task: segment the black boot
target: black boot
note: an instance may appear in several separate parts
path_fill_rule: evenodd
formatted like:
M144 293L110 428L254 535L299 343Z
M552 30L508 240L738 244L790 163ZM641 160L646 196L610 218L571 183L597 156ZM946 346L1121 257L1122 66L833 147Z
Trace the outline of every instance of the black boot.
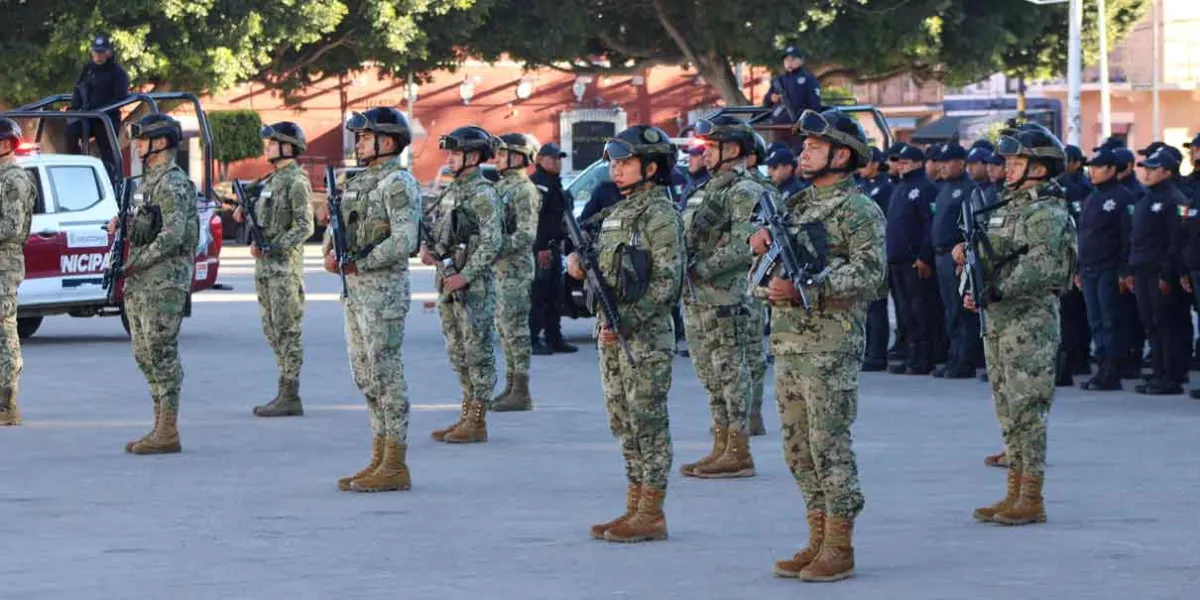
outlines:
M534 338L531 342L531 351L532 355L541 356L546 356L554 354L554 350L543 342L540 338Z
M578 352L578 347L570 344L561 338L558 338L553 340L549 341L549 347L556 353L574 353Z
M1056 387L1070 387L1074 385L1072 375L1067 358L1068 356L1066 352L1060 350L1057 355L1056 362L1056 378L1055 383Z
M1098 372L1090 379L1080 384L1081 389L1089 391L1118 391L1122 389L1122 386L1115 360L1111 358L1105 358L1100 360L1100 366Z

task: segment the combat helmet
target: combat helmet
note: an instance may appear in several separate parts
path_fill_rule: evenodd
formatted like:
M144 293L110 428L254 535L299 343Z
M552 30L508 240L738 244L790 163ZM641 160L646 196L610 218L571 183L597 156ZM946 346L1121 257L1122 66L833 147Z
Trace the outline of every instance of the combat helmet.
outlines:
M833 172L849 173L863 167L869 163L871 155L867 137L861 125L854 119L837 109L828 109L821 113L811 110L804 111L793 128L794 132L806 137L815 137L831 143L834 149L845 148L851 152L851 159L846 165L836 168L831 166L834 152L830 152L825 166L816 172L804 174L810 178Z
M635 125L624 130L606 142L603 151L603 158L610 161L635 157L641 160L642 179L634 184L622 187L620 191L625 192L647 181L660 185L671 185L671 171L677 159L677 150L667 134L661 129L648 125ZM647 177L648 166L652 163L658 165L654 177Z
M0 118L0 141L7 140L12 140L12 149L1 157L15 152L23 137L22 129L16 121L5 118Z
M498 137L495 143L493 144L496 150L503 150L524 156L526 160L526 165L532 164L540 146L535 137L530 134L518 133L508 133ZM503 167L507 168L516 168L510 164Z
M290 153L271 160L278 160L294 158L308 148L305 134L298 124L290 121L283 121L272 124L265 125L260 132L263 139L275 141L292 146Z
M1029 159L1025 171L1017 182L1008 186L1011 190L1019 188L1028 180L1054 179L1064 172L1067 155L1064 144L1051 132L1042 125L1035 123L1023 123L1023 124L1011 126L1001 131L996 154L1003 157L1016 156L1023 156ZM1030 172L1030 165L1036 162L1043 165L1047 172L1045 176L1031 177Z
M376 107L363 112L354 112L348 120L345 128L357 135L362 132L370 132L376 135L374 146L375 154L371 159L381 157L401 154L405 148L411 144L412 135L408 120L401 111L388 107ZM379 136L391 136L396 142L396 148L393 152L383 153L380 147Z
M129 124L128 129L128 138L133 139L145 139L150 140L165 138L169 141L167 147L159 150L150 149L146 154L139 156L144 162L149 156L163 151L174 150L179 145L183 138L182 126L177 120L167 114L159 113L153 113L144 116L137 121Z

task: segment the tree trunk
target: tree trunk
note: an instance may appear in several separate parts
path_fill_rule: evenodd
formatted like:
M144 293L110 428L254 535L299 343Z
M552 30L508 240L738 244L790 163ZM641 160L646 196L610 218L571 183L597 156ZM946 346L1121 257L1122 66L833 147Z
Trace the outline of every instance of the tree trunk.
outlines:
M748 101L741 87L741 82L736 79L729 61L726 57L710 53L697 56L697 62L696 67L699 72L714 89L728 106L734 106L747 105Z

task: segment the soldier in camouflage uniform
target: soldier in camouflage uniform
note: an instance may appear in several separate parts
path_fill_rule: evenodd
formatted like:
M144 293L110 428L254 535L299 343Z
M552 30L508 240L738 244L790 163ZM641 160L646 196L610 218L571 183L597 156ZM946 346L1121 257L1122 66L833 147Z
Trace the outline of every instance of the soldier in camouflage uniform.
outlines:
M986 304L967 294L963 304L972 311L982 304L985 325L984 348L998 421L1003 435L1009 467L1006 496L996 504L974 510L975 519L1015 526L1046 521L1042 494L1047 442L1047 420L1055 389L1055 361L1060 332L1058 295L1070 287L1076 252L1076 231L1065 207L1065 190L1054 180L1065 170L1065 146L1050 132L1036 123L1004 130L996 151L1006 160L1005 190L1000 193L995 208L987 214L987 235L991 249L980 252L985 281L981 293L988 295ZM965 264L962 244L955 249L956 263Z
M487 442L486 415L496 381L492 328L496 305L495 281L492 269L504 243L501 207L492 184L481 173L480 166L492 157L495 149L492 136L478 126L459 127L439 140L439 145L446 153L455 179L440 195L432 239L424 240L421 250L421 261L427 265L439 265L436 283L440 296L438 306L449 359L457 373L463 393L462 408L458 422L432 433L433 440L454 443Z
M764 399L765 378L767 367L764 333L767 317L767 305L761 298L752 296L747 300L750 316L745 332L745 354L750 376L751 403L750 418L750 436L766 435L762 414L762 407ZM780 198L770 178L759 170L758 166L765 163L767 155L767 147L761 135L755 132L753 152L747 156L746 165L747 173L770 193L777 203Z
M497 163L503 177L495 186L495 191L500 200L505 238L503 248L495 263L496 311L495 320L506 362L506 385L504 391L492 401L491 410L499 412L532 410L533 403L529 389L529 373L532 348L529 321L534 270L533 246L541 207L541 195L530 179L528 170L538 150L536 140L528 134L511 133L498 137Z
M36 188L32 177L15 162L15 153L21 141L22 133L18 123L8 119L0 119L0 339L0 426L20 425L20 414L17 402L19 378L23 364L20 342L17 329L17 291L25 276L24 245L29 235L32 215L36 200Z
M820 113L805 110L795 128L805 141L799 165L813 186L785 200L779 211L790 216L793 239L815 254L820 252L813 236L823 230L827 239L825 261L829 275L806 290L812 304L811 313L797 302L800 296L795 285L776 270L768 287L755 289L772 303L771 346L775 359L775 389L778 401L785 458L804 495L809 529L809 545L791 558L775 563L775 574L807 581L834 581L854 575L853 523L863 506L850 430L856 417L859 373L863 357L867 308L885 286L884 217L878 206L860 191L852 175L870 159L865 133L855 120L835 109ZM763 229L750 238L756 254L765 254L772 240L770 230Z
M196 190L188 176L176 163L176 150L183 137L180 124L172 117L162 114L150 114L131 126L129 136L136 143L136 155L143 161L143 179L132 200L128 232L129 253L122 270L114 275L124 278L124 305L131 335L134 357L147 379L155 407L155 426L147 435L126 445L126 451L136 454L177 453L181 451L177 422L183 373L178 354L178 336L194 273L194 257L199 239L199 226L196 205ZM117 223L114 217L109 229L115 231Z
M303 260L303 243L313 234L313 211L310 203L311 185L305 171L295 160L307 147L304 132L297 124L285 121L263 127L261 134L265 141L267 157L276 170L262 182L262 190L256 199L251 200L262 237L263 248L251 239L250 250L255 259L255 285L264 333L275 354L280 370L277 393L274 399L264 405L254 407L253 414L262 417L296 416L303 415L302 403L298 393L300 372L303 356L301 329L304 309ZM234 219L241 223L246 216L240 206L234 213Z
M411 488L411 473L406 463L409 403L401 353L406 319L411 301L408 262L418 242L418 228L421 215L421 193L416 179L399 163L399 156L411 141L411 130L403 113L393 108L379 107L351 115L345 128L355 134L356 155L367 168L345 184L340 210L349 262L342 268L346 276L345 322L346 342L355 383L366 397L372 433L372 458L366 469L337 481L339 490L361 492L405 491ZM323 249L326 271L339 272L331 235L327 229Z
M691 356L697 373L708 395L710 414L713 420L713 444L710 453L695 463L683 465L681 471L684 475L705 478L751 477L756 473L749 446L750 376L746 356L747 351L753 349L747 329L752 326L745 277L752 261L752 255L746 241L755 230L750 218L764 189L747 172L745 158L753 149L754 132L745 122L734 117L720 116L710 120L701 120L696 127L696 137L706 143L704 159L713 177L706 186L706 192L688 203L683 216L688 257L688 289L684 294L684 313Z
M663 187L670 185L676 150L662 129L637 124L607 142L604 151L612 180L624 197L603 220L593 261L609 284L621 322L618 329L608 322L597 322L602 386L612 432L620 441L628 480L626 513L612 521L590 527L592 537L615 542L635 542L667 539L667 528L663 507L672 454L667 403L673 358L674 336L671 309L679 302L685 252L681 218ZM578 253L568 259L568 274L577 279L584 279ZM623 335L635 360L629 358L619 341Z

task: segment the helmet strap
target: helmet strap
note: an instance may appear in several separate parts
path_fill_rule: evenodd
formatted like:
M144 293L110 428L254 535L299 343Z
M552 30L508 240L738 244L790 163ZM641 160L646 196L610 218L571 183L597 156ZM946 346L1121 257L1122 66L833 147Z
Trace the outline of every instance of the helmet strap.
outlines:
M456 179L461 176L464 171L470 168L478 167L480 163L479 159L473 164L468 164L468 155L476 151L464 150L462 152L463 158L462 165L452 173ZM476 154L481 157L481 154Z
M832 159L838 149L843 148L849 149L849 147L835 142L831 142L829 153L827 155L825 165L819 170L812 172L807 172L800 170L806 179L815 179L827 174L843 174L855 172L855 170L849 160L846 165L839 167L832 167ZM851 150L851 155L853 158L853 153Z
M507 172L518 169L524 169L528 167L529 161L525 154L518 154L522 160L520 165L513 165L513 157L514 153L510 151L506 154L505 163L505 167L501 170L507 173Z

